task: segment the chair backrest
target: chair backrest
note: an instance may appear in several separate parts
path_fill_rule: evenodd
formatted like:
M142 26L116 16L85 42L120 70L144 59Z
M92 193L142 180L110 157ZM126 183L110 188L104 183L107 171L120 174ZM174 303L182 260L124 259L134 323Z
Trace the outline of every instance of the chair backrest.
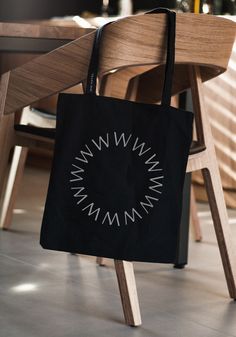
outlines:
M6 115L36 101L66 89L86 79L94 36L94 31L45 55L41 56L2 76L2 80L7 86L6 95L2 94L2 100L1 105ZM127 17L110 25L105 29L101 47L100 68L100 74L104 74L114 69L121 69L127 67L150 65L162 65L165 61L166 42L164 38L166 31L166 18L164 14L153 14ZM185 65L198 64L201 68L201 73L204 80L214 77L226 70L235 37L235 23L227 19L210 16L190 14L177 14L176 27L176 70L179 66L182 73L189 71ZM175 78L176 92L182 78Z

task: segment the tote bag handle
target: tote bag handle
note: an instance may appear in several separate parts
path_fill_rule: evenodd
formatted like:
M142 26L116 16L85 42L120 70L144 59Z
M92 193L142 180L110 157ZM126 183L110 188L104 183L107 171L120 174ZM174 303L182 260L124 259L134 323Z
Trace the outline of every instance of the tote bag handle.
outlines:
M167 14L167 26L168 30L167 45L166 59L165 72L164 83L162 93L161 105L170 106L171 98L172 82L174 69L175 59L175 30L176 16L175 12L169 10L165 8L157 8L144 14L163 13ZM99 61L99 49L103 30L107 25L112 23L109 23L96 30L95 37L91 57L89 66L87 79L86 94L96 94L96 83Z

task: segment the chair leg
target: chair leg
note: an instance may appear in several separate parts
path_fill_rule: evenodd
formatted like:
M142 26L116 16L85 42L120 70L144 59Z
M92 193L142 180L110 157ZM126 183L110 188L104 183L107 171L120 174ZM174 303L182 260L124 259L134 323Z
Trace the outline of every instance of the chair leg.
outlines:
M122 303L125 319L126 324L132 326L137 326L141 325L141 318L139 304L137 291L136 284L132 262L122 261L118 260L114 260L115 266L118 282Z
M133 264L130 262L118 260L114 260L117 277L123 309L126 324L132 326L137 326L141 325L141 318L138 297L136 286L135 276L134 275ZM100 90L100 94L106 95L110 95L112 89L114 89L113 80L113 76L109 75L103 80L105 80ZM121 97L125 97L127 89L126 81L123 80L120 84L119 89L122 92ZM103 257L97 257L97 264L101 265L105 265Z
M11 147L9 146L5 146L5 148L0 150L0 154L1 158L0 163L0 197L3 196L3 192L5 187L5 182L7 174L8 168L8 163ZM1 206L0 209L1 211Z
M197 208L195 196L194 190L193 186L191 186L191 190L190 205L190 210L191 220L193 228L195 239L196 242L201 242L202 240L202 235L200 223L199 218L197 212Z
M199 67L195 66L190 68L189 72L191 85L193 102L195 114L196 128L198 139L206 145L206 149L199 157L192 166L191 171L196 170L201 168L205 184L215 230L224 270L230 297L236 300L236 256L232 241L232 236L222 187L219 169L216 156L213 137L204 102L204 90L202 86L202 81Z
M14 127L13 129L14 123L14 115L12 114L13 115L1 116L0 117L0 159L1 157L0 164L0 197L2 196L5 184L5 178L7 174L7 168L9 157L10 151L13 145L14 133Z
M20 184L22 179L26 160L27 156L28 150L27 148L23 148L17 145L14 150L13 156L9 173L4 197L0 222L0 226L5 230L9 229L12 220L13 210L15 203Z
M231 230L229 225L228 216L223 193L220 176L216 160L206 169L202 169L203 176L206 188L215 230L221 257L226 279L230 297L236 300L236 258L235 253L232 242L232 237Z

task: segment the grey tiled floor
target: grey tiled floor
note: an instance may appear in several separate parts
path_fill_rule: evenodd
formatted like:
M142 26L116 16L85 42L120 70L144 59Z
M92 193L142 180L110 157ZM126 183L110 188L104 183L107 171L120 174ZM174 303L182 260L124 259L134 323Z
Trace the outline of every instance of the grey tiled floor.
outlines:
M24 179L25 183L20 192L13 221L12 231L0 233L0 337L7 337L121 337L223 337L236 336L236 302L229 299L223 272L208 206L203 204L199 205L199 215L201 220L204 238L203 243L195 243L190 237L189 264L184 270L176 270L170 265L135 263L135 270L143 323L140 328L131 328L124 325L122 311L115 274L112 261L108 261L108 266L103 268L96 266L94 258L83 256L73 256L69 254L45 251L38 245L40 223L48 176L47 172L27 168ZM236 211L229 210L229 214L234 237L236 233Z

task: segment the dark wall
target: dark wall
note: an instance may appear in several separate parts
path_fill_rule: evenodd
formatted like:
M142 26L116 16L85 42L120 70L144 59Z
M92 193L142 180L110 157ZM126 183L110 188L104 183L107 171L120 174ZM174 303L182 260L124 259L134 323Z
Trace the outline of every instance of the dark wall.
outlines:
M133 8L134 12L144 9L151 9L159 7L174 8L175 8L176 4L176 0L133 0Z
M35 19L44 19L49 18L55 16L60 16L82 14L80 13L86 10L99 14L101 14L102 0L0 0L0 21L22 20Z
M39 19L46 19L55 16L75 15L80 14L85 11L89 11L100 15L102 8L102 0L0 0L0 21L28 20ZM134 12L144 9L149 9L157 7L165 7L174 8L176 4L176 0L133 0L133 6ZM214 10L215 14L227 13L234 14L236 13L236 0L212 0L214 4ZM110 0L108 12L111 15L118 15L118 0Z

